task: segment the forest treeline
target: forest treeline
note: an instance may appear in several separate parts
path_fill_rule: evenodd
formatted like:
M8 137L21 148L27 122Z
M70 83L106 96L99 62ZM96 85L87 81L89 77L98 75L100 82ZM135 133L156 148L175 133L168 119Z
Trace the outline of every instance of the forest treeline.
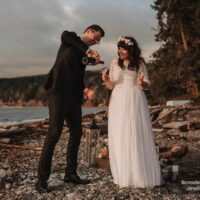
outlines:
M147 65L151 82L150 88L146 93L150 104L164 104L167 100L174 99L196 99L200 98L200 19L200 0L178 0L174 1L170 0L154 0L151 6L151 8L155 11L157 20L157 27L153 29L155 32L155 41L159 42L160 46L152 55L151 60L148 61ZM12 103L10 104L29 102L40 102L40 104L45 104L47 99L43 86L46 75L41 75L39 76L23 77L7 79L9 78L0 79L0 95L1 103ZM87 87L91 87L95 90L96 96L95 105L108 103L110 93L102 84L100 75L98 71L86 71L85 83Z

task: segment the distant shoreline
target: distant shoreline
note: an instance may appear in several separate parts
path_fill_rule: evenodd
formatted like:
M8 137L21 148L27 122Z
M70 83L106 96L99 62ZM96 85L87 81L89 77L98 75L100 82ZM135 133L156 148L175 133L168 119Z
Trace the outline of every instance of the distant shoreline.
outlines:
M46 108L49 106L32 106L26 105L28 106L24 105L26 106L14 105L2 105L4 106L0 106L0 108ZM108 106L84 106L84 105L81 107L86 108L108 108Z
M41 108L45 107L44 108L49 106L32 106L26 105L28 106L24 105L23 106L17 105L4 105L2 106L1 104L0 108Z
M6 107L0 107L1 116L0 117L0 127L22 124L26 123L30 123L39 121L43 121L49 118L49 116L48 107L30 107L14 106ZM99 113L100 112L105 111L108 109L105 107L82 107L82 117L93 114Z

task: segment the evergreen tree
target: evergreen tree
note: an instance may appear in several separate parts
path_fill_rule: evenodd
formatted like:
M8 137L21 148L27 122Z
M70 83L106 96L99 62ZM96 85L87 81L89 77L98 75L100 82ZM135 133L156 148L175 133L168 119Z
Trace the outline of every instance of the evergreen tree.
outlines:
M155 0L152 7L156 12L156 16L158 21L158 25L157 32L155 36L155 40L161 43L160 47L157 51L153 53L153 60L149 63L150 73L152 77L153 81L152 86L154 92L157 88L156 96L164 96L165 100L173 96L187 94L191 97L198 97L200 94L200 38L200 0ZM159 88L155 87L159 85Z

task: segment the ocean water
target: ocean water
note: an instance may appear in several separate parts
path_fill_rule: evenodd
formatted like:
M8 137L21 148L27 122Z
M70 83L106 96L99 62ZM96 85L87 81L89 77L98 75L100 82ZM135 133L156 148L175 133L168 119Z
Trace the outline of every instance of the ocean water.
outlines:
M47 107L33 108L26 108L28 107L20 108L9 107L7 108L0 108L0 127L8 125L12 125L25 123L32 122L41 121L49 117L48 109ZM105 110L105 108L91 107L84 108L86 107L82 108L82 115L90 114L92 113L96 113Z

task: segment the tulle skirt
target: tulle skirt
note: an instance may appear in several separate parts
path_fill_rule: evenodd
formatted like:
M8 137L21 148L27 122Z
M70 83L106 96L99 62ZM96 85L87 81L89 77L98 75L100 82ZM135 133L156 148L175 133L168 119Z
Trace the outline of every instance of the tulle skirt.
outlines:
M131 186L143 188L156 186L161 185L163 181L162 179L160 166L153 136L152 131L149 112L146 97L143 91L138 86L134 85L130 87L125 86L116 86L113 91L111 97L109 106L108 119L108 129L109 149L109 153L110 165L113 178L115 183L122 187L126 187Z

